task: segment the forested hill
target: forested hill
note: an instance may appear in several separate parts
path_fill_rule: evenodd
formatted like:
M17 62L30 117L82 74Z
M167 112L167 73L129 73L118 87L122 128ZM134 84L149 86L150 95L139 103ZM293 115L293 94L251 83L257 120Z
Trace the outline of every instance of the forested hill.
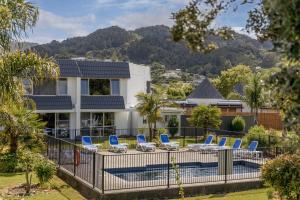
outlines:
M32 48L40 53L59 58L84 57L102 59L125 60L140 64L150 64L154 62L158 62L165 65L169 69L175 69L179 68L189 72L207 74L218 74L222 69L241 64L245 64L254 67L258 66L263 67L271 67L275 64L277 56L268 50L273 46L269 43L261 43L247 36L236 33L233 40L223 41L216 37L209 38L219 45L219 49L209 54L192 53L183 43L177 43L172 41L169 30L167 26L158 25L136 29L135 31L130 31L114 26L98 30L84 37L76 37L67 39L61 42L53 41L50 43L36 46Z

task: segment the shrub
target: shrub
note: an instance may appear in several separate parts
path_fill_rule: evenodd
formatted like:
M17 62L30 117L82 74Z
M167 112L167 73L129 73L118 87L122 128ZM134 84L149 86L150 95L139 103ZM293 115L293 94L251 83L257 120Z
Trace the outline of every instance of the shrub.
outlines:
M16 154L14 153L6 153L1 155L0 156L0 172L5 173L9 173L13 172L20 171L22 170L20 166L19 165L18 158Z
M56 172L56 168L54 164L48 160L44 159L46 160L44 160L38 164L37 165L35 168L35 172L37 176L40 183L41 184L47 183L48 182L52 179Z
M244 131L245 127L245 120L240 116L236 116L232 121L232 127L233 131L237 131L238 132Z
M246 140L247 145L249 145L251 141L255 140L258 141L258 146L261 147L265 147L269 146L269 138L267 132L263 126L256 126L258 125L251 127L248 132L248 133L245 138Z
M262 178L266 184L274 188L281 196L291 200L296 200L300 198L300 156L296 154L291 155L282 155L278 157L273 160L268 161L262 168Z
M179 122L176 116L172 116L168 123L168 127L170 135L173 137L178 133L178 128L179 130L178 125L179 127Z

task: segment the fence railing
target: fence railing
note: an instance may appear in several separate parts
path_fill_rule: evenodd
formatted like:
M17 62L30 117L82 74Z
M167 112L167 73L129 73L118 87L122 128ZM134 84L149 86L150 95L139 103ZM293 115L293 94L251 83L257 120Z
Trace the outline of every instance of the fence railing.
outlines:
M80 146L65 140L47 136L47 157L59 166L81 180L100 190L104 193L106 191L160 186L165 187L169 187L176 184L175 176L175 172L172 166L175 164L179 166L180 178L183 184L188 184L214 182L242 181L248 179L256 179L260 177L260 168L266 161L286 152L288 148L261 148L256 151L224 149L204 148L200 151L195 152L191 151L176 151L172 152L168 151L156 152L136 152L121 154L94 152L86 149Z

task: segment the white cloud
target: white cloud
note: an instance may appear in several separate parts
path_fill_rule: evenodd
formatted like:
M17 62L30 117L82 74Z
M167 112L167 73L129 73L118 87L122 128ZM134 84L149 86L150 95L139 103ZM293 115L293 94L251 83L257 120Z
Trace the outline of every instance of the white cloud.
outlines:
M40 13L39 20L37 26L37 28L45 28L47 29L52 28L60 30L58 31L63 31L69 35L72 36L79 36L86 35L88 32L85 23L91 22L95 21L95 15L91 14L85 16L75 17L64 17L45 10L41 10Z
M159 25L165 25L170 26L173 24L173 20L171 19L171 15L169 10L162 8L158 8L154 10L148 10L144 12L135 12L127 13L114 19L110 22L110 25L116 25L124 28L130 30L146 26Z
M231 27L234 31L240 34L246 35L252 38L256 39L257 38L254 32L250 32L250 33L245 30L245 27Z

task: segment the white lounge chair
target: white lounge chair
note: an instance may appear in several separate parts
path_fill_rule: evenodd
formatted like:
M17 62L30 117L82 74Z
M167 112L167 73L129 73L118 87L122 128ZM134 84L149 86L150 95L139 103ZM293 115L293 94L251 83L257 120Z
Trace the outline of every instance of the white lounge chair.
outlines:
M128 149L127 145L128 147L128 144L126 143L119 143L117 135L110 135L109 138L110 149L109 150L116 153L126 153Z
M136 149L142 151L146 152L147 151L155 151L156 149L155 143L152 143L146 142L146 139L144 135L140 134L139 133L136 137L137 141Z
M190 151L200 151L202 147L211 146L217 146L213 144L211 144L213 139L213 135L209 135L206 139L204 143L200 144L190 144L187 146Z
M97 152L98 151L98 147L102 145L98 144L94 144L93 145L92 140L90 136L82 136L81 141L82 139L82 146L87 149L93 151Z
M171 150L179 150L179 143L177 142L171 142L170 143L169 138L167 134L161 134L160 136L161 146L162 148L170 151Z

